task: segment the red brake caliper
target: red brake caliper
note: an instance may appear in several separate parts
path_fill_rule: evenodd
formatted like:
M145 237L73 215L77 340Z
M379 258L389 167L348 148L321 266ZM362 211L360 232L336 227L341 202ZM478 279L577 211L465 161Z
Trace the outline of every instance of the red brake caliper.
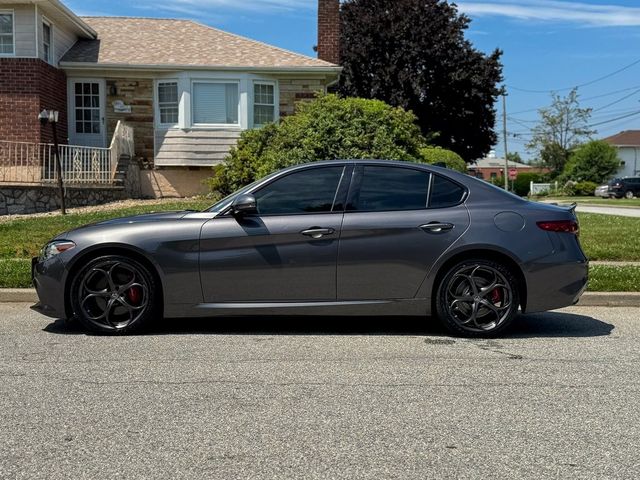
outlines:
M135 306L139 305L141 301L142 297L142 292L140 287L138 286L133 286L128 290L127 291L127 297L130 303Z
M502 301L502 294L500 289L496 287L491 293L491 300L493 304L501 303Z

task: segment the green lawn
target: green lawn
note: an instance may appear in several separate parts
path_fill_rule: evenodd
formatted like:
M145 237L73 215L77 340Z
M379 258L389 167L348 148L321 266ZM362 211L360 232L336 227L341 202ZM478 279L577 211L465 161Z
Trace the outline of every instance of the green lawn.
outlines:
M192 209L201 210L211 206L214 202L210 200L193 200L187 201L176 200L158 204L143 204L139 206L122 209L86 213L27 218L0 223L0 259L23 258L29 258L37 255L41 247L49 240L60 233L84 225L113 218L151 212Z
M580 224L580 241L587 256L590 260L619 261L640 261L640 218L584 213L578 213Z
M30 258L38 254L41 247L50 239L61 232L86 224L116 217L158 211L193 209L201 210L213 203L209 200L192 200L190 201L168 201L161 204L145 204L124 209L67 215L27 218L0 223L0 287L30 287ZM581 227L580 240L587 255L591 260L618 261L640 261L640 218L633 218L595 214L581 213L579 217ZM640 267L626 267L592 266L590 290L599 291L640 291Z

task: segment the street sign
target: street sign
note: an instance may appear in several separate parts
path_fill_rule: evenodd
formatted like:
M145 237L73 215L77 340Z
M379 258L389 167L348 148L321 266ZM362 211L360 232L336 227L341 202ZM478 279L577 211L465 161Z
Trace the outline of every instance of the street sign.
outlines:
M518 172L516 168L510 168L509 171L509 180L514 180L517 178Z

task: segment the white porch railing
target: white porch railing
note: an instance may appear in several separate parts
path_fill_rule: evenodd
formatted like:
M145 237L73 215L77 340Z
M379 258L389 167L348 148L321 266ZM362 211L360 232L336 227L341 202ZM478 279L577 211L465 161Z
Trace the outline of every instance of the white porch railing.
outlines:
M133 129L122 122L118 122L109 148L66 145L59 145L59 152L62 171L63 183L68 185L81 184L113 184L119 159L124 154L134 156ZM56 182L58 177L53 144L18 142L0 140L0 183L39 184L46 184Z

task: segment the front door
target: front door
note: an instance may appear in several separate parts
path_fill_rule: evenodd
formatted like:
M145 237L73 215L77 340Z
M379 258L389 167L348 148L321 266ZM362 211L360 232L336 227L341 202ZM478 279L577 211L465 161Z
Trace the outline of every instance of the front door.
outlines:
M349 181L348 167L338 165L326 167L313 167L293 172L278 178L254 192L259 213L236 219L230 215L214 218L202 227L200 246L200 271L205 303L244 302L291 302L336 301L336 264L344 203L335 192L347 192L338 185L347 186Z
M105 104L105 92L104 81L100 79L69 79L69 144L74 145L100 147L106 147Z

